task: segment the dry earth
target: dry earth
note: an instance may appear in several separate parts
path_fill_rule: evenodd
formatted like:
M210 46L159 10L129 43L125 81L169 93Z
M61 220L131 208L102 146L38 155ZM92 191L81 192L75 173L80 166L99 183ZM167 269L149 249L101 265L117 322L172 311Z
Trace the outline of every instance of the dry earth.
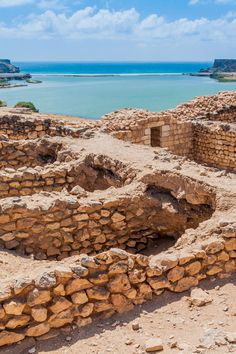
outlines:
M167 292L161 297L154 298L153 301L137 307L129 313L118 315L111 319L97 322L92 326L74 330L69 327L50 333L44 340L36 341L32 339L11 347L0 350L0 354L26 354L30 353L51 354L107 354L111 353L118 354L145 354L145 343L151 338L160 338L163 343L163 354L191 354L195 353L210 354L236 353L236 275L228 279L219 281L214 278L201 282L201 288L210 295L212 302L203 306L190 306L189 299L190 292L179 294ZM226 339L227 335L234 343L231 343ZM56 337L48 339L51 335ZM135 326L140 328L135 331Z

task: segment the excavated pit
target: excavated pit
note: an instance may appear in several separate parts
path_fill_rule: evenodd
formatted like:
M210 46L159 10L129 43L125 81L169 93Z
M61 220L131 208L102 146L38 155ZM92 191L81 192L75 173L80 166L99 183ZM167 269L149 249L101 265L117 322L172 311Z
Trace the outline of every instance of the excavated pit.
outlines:
M17 199L8 198L0 200L0 207L2 211L2 218L7 222L0 226L0 242L7 250L15 250L22 255L31 255L37 259L60 260L68 257L85 253L89 255L95 255L115 247L123 249L132 254L143 252L156 253L157 249L153 245L161 243L165 249L164 242L170 238L177 240L189 229L195 229L203 222L211 218L214 211L214 193L204 189L201 185L194 183L195 193L186 196L187 191L192 188L192 181L184 181L185 187L180 197L174 196L176 191L163 187L166 180L163 175L157 174L151 175L156 184L146 185L137 177L130 183L131 174L124 187L120 186L122 178L114 178L114 172L103 175L101 181L101 166L98 172L91 165L91 160L98 165L98 161L102 162L104 157L89 156L79 166L69 190L64 189L60 192L34 194ZM122 167L123 176L127 175L124 168L125 165L106 158L106 164ZM168 181L172 180L180 186L183 180L180 176L169 176ZM115 187L103 181L119 181ZM87 171L89 178L80 178L85 170ZM94 188L95 192L86 192L91 186ZM198 189L201 193L201 199L197 198ZM88 158L90 162L89 169L84 169L88 166ZM157 185L159 180L162 185ZM82 190L81 186L87 188Z

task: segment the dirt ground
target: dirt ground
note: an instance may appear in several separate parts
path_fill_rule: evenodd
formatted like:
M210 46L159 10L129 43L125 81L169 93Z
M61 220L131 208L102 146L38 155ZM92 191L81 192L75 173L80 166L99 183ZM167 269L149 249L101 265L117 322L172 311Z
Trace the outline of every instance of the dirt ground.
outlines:
M40 340L29 339L20 344L0 350L0 354L26 354L30 353L51 354L131 354L145 354L145 342L151 338L161 338L164 348L160 353L169 354L190 354L194 353L213 354L236 353L236 275L228 279L222 280L214 279L201 282L201 288L208 292L213 302L200 307L190 305L188 300L189 292L178 294L168 292L143 305L137 307L129 313L117 315L110 319L101 321L80 329L70 329L70 327L50 333L51 336L55 334L55 338ZM225 339L227 333L234 334L234 343L230 343ZM133 330L133 324L140 326L138 330Z

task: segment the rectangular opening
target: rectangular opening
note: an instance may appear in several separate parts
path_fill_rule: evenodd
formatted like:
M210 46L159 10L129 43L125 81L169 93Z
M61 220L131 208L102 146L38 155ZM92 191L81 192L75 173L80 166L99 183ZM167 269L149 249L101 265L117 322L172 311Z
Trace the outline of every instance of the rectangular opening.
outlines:
M160 147L161 130L161 127L153 127L155 128L151 128L151 146L154 147Z

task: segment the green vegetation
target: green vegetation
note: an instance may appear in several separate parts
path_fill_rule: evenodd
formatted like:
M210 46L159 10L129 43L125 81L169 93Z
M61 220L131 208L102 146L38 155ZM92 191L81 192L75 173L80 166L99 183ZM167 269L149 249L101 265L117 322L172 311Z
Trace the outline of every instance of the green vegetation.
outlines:
M4 107L7 106L6 102L2 100L0 100L0 107Z
M27 108L33 111L34 112L38 112L38 111L32 102L27 102L21 101L23 102L18 102L15 106L15 108L24 107L22 108Z
M32 84L38 84L43 82L39 80L27 79L26 82Z
M231 75L222 73L218 73L216 72L212 74L211 73L210 77L219 81L220 82L235 82L236 80L236 75L232 74Z

